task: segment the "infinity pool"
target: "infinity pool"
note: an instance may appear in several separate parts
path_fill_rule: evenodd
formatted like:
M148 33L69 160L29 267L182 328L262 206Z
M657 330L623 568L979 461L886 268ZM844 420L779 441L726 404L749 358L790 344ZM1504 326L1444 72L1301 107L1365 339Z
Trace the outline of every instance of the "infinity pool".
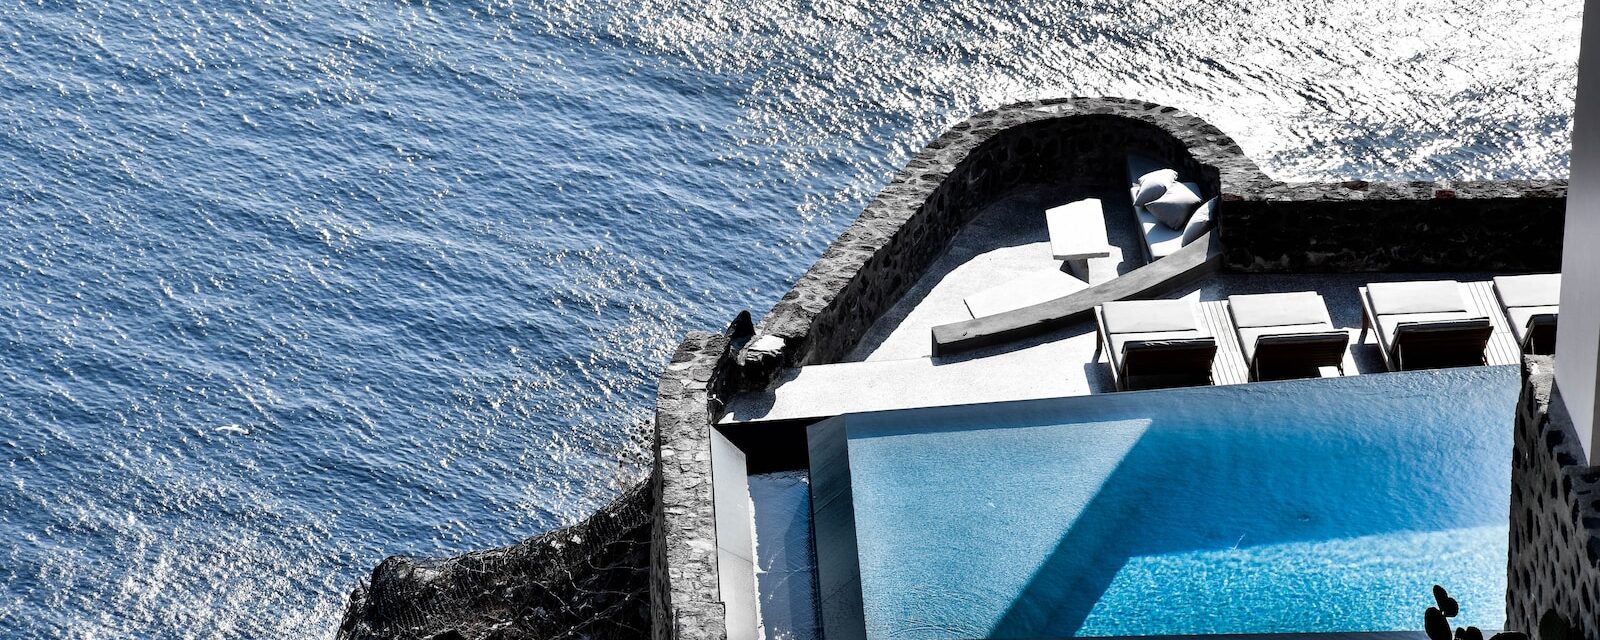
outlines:
M1336 379L1148 392L843 416L809 427L821 620L828 636L907 639L1418 630L1434 583L1446 585L1463 605L1457 624L1496 628L1503 624L1512 420L1519 383L1515 367L1488 367Z

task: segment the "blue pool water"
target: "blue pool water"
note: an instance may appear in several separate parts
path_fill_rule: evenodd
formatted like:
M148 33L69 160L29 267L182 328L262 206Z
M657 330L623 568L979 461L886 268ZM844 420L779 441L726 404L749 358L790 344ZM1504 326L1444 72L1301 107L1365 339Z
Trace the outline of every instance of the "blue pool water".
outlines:
M740 309L767 310L914 151L947 125L974 112L1018 100L1069 95L1128 95L1182 107L1222 127L1269 170L1287 179L1565 176L1581 7L1578 0L1370 2L925 1L661 2L656 0L378 1L372 0L0 2L0 508L0 638L324 638L337 623L346 593L388 553L446 554L510 543L581 518L639 476L656 375L685 329L723 327Z
M802 470L751 475L748 482L753 510L753 523L760 625L765 637L774 640L809 640L821 637L816 614L816 557L814 552L808 474Z
M1457 624L1497 628L1503 623L1512 418L1518 384L1514 366L1159 392L850 416L845 419L865 624L869 637L905 639L1418 630L1435 582L1447 586L1463 605ZM819 526L817 545L820 565L843 547Z

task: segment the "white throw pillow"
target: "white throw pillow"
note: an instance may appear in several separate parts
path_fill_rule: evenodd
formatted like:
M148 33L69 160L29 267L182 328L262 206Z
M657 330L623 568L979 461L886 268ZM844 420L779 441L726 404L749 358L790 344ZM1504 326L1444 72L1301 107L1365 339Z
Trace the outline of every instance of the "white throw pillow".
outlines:
M1211 228L1212 218L1218 202L1218 198L1212 198L1201 205L1190 218L1185 227L1180 244L1185 246L1202 236Z
M1171 184L1159 198L1143 206L1165 226L1173 230L1182 230L1190 215L1201 202L1198 184L1185 182Z
M1177 182L1177 174L1175 170L1169 169L1162 169L1145 174L1139 178L1133 201L1136 206L1144 206L1162 196L1170 184Z

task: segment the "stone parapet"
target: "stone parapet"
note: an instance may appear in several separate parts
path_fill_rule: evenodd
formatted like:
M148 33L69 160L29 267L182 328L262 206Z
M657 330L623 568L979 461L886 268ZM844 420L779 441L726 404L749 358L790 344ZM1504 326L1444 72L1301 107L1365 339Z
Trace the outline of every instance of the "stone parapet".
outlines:
M719 593L710 445L710 430L721 407L722 387L730 370L729 337L718 334L691 331L674 354L660 378L656 406L653 487L655 515L652 537L650 596L653 638L660 640L717 640L725 637L724 610Z
M1458 271L1533 272L1559 270L1565 211L1566 181L1555 180L1350 182L1322 184L1281 184L1219 204L1218 232L1224 248L1224 268L1243 272L1307 272Z

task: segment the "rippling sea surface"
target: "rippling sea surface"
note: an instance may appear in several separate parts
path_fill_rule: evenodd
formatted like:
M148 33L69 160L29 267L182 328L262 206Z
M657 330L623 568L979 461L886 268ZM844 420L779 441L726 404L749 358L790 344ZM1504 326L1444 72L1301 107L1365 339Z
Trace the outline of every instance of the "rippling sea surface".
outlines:
M157 0L141 3L16 2L0 7L0 638L330 637L349 589L387 553L444 554L508 543L579 519L639 474L656 373L684 330L721 328L739 309L767 309L912 153L947 124L1005 102L1069 95L1121 95L1178 106L1211 120L1279 178L1541 177L1566 175L1581 2L1166 2L708 2L544 0L510 3L281 0L250 4Z

